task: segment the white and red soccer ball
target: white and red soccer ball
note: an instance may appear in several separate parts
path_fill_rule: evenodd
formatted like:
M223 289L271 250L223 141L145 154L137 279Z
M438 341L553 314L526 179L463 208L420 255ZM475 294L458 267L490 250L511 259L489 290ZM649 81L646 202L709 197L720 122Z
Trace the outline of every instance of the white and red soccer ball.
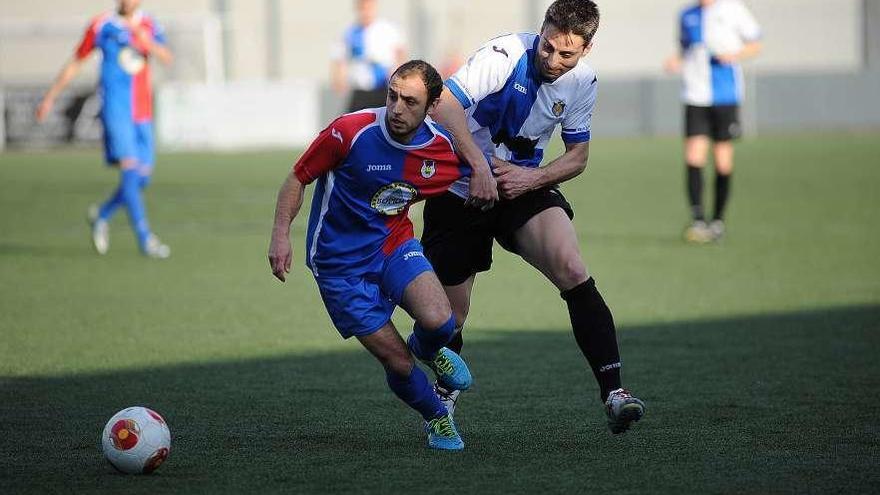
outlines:
M131 474L147 474L157 469L166 459L170 451L170 431L167 424L160 414L145 407L136 406L124 409L115 414L107 423L102 433L102 445L105 458L120 472Z

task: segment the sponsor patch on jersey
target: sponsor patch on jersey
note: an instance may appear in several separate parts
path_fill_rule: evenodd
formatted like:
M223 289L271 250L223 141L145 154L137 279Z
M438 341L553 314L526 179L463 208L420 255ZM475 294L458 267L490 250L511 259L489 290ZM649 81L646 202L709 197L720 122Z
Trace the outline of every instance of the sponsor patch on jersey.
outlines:
M409 184L402 182L394 182L383 187L375 193L371 200L371 207L380 213L386 215L395 215L401 213L417 196L417 190Z
M553 102L551 110L554 116L557 117L561 116L564 111L566 104L563 100L557 100Z
M428 179L435 175L436 171L436 165L434 160L424 160L420 171L423 178Z
M118 55L118 62L121 68L127 73L133 76L143 70L146 64L146 60L142 54L136 50L130 47L123 47Z

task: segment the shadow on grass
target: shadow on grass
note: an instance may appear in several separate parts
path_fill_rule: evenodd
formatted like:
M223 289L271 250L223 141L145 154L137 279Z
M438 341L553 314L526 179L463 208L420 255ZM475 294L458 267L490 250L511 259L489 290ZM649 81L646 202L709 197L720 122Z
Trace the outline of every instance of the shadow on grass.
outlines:
M0 378L0 492L182 492L437 492L493 493L672 492L871 492L877 485L880 367L874 356L880 345L880 305L821 311L630 327L620 330L626 384L648 403L648 416L627 435L611 436L606 429L595 386L568 330L523 331L473 330L464 351L475 375L475 388L463 396L457 418L468 448L459 455L426 450L417 417L386 390L380 367L363 351L234 362L213 362L103 374L49 378ZM170 461L151 477L118 476L101 460L97 439L104 422L119 408L140 403L161 411L171 424L173 440Z

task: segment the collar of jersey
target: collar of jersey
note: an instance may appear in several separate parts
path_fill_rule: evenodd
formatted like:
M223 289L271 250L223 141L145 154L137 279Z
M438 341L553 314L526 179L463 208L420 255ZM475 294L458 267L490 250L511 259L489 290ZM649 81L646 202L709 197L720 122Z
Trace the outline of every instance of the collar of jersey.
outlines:
M380 107L377 112L377 114L379 125L384 137L389 144L394 147L405 150L421 149L431 144L435 135L435 133L431 126L424 122L422 123L414 136L413 141L415 141L421 135L427 135L424 143L405 145L398 142L391 137L386 127L385 120L386 110L384 107Z

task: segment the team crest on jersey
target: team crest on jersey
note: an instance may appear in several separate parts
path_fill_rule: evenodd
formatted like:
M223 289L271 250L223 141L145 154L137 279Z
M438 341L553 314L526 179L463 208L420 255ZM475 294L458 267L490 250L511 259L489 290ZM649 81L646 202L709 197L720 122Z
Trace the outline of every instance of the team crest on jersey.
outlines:
M560 100L557 100L553 102L551 110L554 116L557 117L561 116L564 111L566 105L564 101Z
M378 191L374 195L371 200L371 207L380 213L386 215L396 215L400 213L416 198L418 193L416 189L408 183L400 182L395 182L384 186Z
M435 175L436 171L436 165L434 160L424 160L420 171L423 178L428 179Z
M121 68L127 73L131 75L134 75L140 72L146 66L146 61L143 55L135 49L125 46L127 47L122 48L118 56L118 62Z

